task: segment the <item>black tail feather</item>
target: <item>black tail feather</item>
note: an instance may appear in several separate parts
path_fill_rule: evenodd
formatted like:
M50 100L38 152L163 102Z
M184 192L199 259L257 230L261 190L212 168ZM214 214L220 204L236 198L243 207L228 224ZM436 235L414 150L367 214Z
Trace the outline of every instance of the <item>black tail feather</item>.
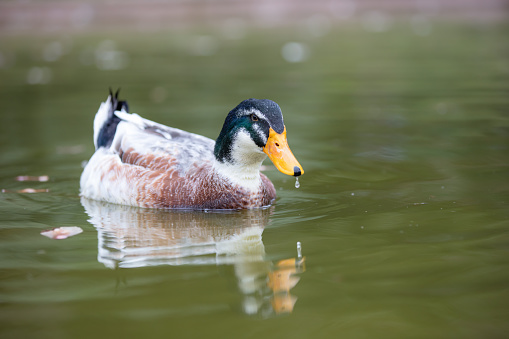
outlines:
M114 95L111 86L109 89L110 96L112 100L112 106L115 110L116 111L121 111L123 110L127 112L129 111L127 101L122 101L118 100L118 96L121 88L118 88Z
M115 135L117 126L121 120L113 113L116 111L123 111L128 112L128 106L127 101L122 101L118 100L118 96L120 91L120 87L114 95L110 86L109 92L111 101L110 111L109 109L107 120L103 124L99 132L97 139L97 148L102 147L110 147Z

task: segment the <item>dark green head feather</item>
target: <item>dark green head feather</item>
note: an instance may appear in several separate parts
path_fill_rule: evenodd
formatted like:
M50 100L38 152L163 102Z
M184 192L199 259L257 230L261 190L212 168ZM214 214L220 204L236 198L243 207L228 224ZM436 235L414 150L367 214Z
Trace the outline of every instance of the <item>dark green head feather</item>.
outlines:
M221 162L231 161L231 150L236 138L237 134L242 130L246 131L257 146L263 148L267 141L270 127L276 132L281 134L284 130L284 124L281 110L276 102L266 99L248 99L243 101L228 114L221 131L216 141L214 152L216 159Z

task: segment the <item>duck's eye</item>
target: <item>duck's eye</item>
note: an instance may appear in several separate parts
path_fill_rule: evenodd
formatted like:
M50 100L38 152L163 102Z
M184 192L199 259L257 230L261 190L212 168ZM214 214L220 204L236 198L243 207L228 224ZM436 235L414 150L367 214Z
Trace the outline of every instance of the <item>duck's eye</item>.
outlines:
M253 121L258 121L259 119L255 114L251 114L250 117L251 121L255 122Z

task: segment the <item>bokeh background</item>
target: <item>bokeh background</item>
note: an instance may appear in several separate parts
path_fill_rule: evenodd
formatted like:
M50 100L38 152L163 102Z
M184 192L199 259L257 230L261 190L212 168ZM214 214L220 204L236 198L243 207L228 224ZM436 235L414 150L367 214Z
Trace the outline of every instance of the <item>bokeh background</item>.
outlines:
M112 1L5 0L0 2L0 259L0 337L5 338L160 337L263 338L505 338L509 330L509 205L509 3L502 0L276 0ZM93 153L92 118L111 88L121 88L120 96L142 117L216 139L227 112L247 97L274 99L283 109L290 147L306 171L297 190L293 178L282 175L267 161L265 171L278 190L278 202L269 210L223 214L129 209L84 201L79 198L79 179L83 165ZM42 237L39 232L61 226L80 226L84 233L60 242ZM49 181L18 181L17 176L48 176ZM297 255L296 242L301 242L305 265ZM254 246L231 245L240 239ZM296 261L290 267L280 261L289 258ZM286 277L276 289L275 278Z

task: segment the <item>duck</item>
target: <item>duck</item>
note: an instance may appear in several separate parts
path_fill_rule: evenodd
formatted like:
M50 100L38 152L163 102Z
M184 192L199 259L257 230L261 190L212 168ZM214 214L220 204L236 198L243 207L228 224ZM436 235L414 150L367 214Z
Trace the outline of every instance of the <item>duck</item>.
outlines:
M154 122L129 111L127 101L118 99L118 90L114 95L111 90L107 100L101 103L93 121L95 151L84 167L80 180L80 195L86 198L117 204L162 209L231 210L263 208L272 205L276 198L276 191L272 182L260 170L262 163L268 156L278 170L285 175L299 177L305 172L289 148L281 107L270 99L246 99L228 113L218 137L215 141L210 138Z

